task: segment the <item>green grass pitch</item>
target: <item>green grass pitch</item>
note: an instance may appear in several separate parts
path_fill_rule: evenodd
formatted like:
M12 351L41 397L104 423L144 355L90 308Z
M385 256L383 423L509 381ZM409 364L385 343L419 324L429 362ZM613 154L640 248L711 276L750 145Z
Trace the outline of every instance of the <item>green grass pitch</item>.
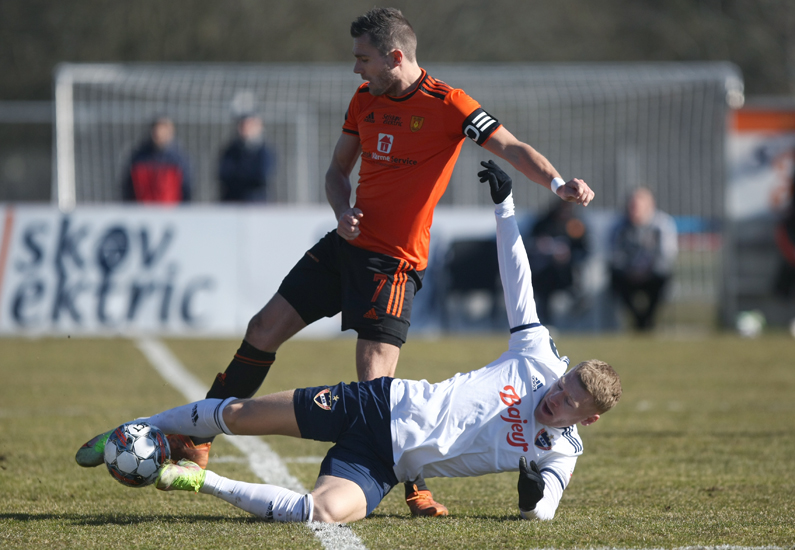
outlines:
M451 509L449 518L411 519L398 486L371 516L351 526L367 548L667 548L722 545L794 547L795 520L795 340L781 332L750 341L723 334L692 340L622 336L558 336L556 346L574 362L593 357L609 361L621 375L625 394L618 406L594 425L580 430L586 448L553 523L525 522L518 517L515 473L468 479L430 479L435 497ZM267 524L211 496L126 488L112 480L103 467L83 470L73 462L74 451L89 437L124 421L184 403L181 395L158 376L132 341L121 339L5 339L0 340L0 548L321 548L321 544L304 525ZM353 380L353 339L327 341L293 341L283 346L261 392ZM506 336L411 340L403 349L397 375L434 381L487 364L505 350ZM224 369L239 342L228 340L167 340L167 345L192 372L209 385L215 373ZM312 487L319 465L305 459L324 455L326 445L283 438L267 439L305 486ZM258 482L229 441L217 440L211 455L211 467L222 475Z

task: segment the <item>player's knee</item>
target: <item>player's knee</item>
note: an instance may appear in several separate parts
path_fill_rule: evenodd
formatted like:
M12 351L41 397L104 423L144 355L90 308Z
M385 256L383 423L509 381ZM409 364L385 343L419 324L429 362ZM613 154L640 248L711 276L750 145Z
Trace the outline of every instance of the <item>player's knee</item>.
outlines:
M249 342L260 340L267 337L268 333L273 328L273 323L269 318L265 309L261 310L251 318L248 324L246 334L246 340Z
M250 319L247 327L245 339L253 346L264 351L276 351L281 344L303 328L306 324L297 312L284 298L277 294L272 298L270 302Z
M246 399L240 399L227 404L222 413L224 424L232 434L236 434L240 432L240 428L241 420L245 417L246 411L246 403L251 400Z
M338 499L320 498L316 498L314 502L313 521L332 523L349 522L362 518L354 517L352 506L348 503Z

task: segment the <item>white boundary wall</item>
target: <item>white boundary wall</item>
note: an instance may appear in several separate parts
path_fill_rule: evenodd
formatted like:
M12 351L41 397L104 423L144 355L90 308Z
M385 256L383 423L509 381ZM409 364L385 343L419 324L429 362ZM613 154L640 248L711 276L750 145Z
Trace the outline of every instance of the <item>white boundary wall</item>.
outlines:
M64 214L56 206L0 206L0 335L116 335L243 336L248 321L277 290L282 279L308 248L335 225L331 210L326 206L289 207L285 206L240 207L198 206L179 208L110 205L106 206L83 206ZM434 239L437 244L451 237L494 235L494 221L490 208L439 209L434 224ZM321 320L300 334L309 337L339 336L339 318Z

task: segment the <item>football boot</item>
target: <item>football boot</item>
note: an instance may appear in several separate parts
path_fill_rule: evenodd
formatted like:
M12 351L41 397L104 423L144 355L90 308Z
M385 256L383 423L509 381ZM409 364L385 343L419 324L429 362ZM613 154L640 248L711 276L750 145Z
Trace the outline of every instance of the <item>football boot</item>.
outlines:
M211 442L207 442L197 445L192 440L189 436L174 434L169 434L167 437L171 451L171 460L177 462L183 459L193 462L203 469L207 467L210 452Z
M416 484L414 486L415 490L406 496L406 501L411 511L412 516L422 516L431 517L446 516L450 513L447 508L434 500L431 491L427 490L417 490Z
M167 491L180 490L198 492L203 485L205 480L206 472L197 464L188 460L182 459L176 464L170 463L162 466L155 485L158 490Z
M94 437L80 447L76 454L75 459L78 464L82 467L95 467L104 463L104 452L105 446L109 437L114 430L110 430Z

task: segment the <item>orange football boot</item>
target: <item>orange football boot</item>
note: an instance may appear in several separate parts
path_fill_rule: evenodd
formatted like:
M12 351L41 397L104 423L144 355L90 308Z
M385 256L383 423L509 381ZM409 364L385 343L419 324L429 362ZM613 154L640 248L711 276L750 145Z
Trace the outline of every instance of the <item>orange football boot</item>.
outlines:
M434 500L431 491L427 490L418 490L416 485L414 485L414 491L406 496L406 502L410 509L413 516L422 516L431 517L446 516L450 513L447 508Z
M208 442L197 445L187 436L176 434L169 434L167 437L170 447L171 453L171 460L175 462L185 459L197 464L203 469L207 468L211 443L212 442Z

